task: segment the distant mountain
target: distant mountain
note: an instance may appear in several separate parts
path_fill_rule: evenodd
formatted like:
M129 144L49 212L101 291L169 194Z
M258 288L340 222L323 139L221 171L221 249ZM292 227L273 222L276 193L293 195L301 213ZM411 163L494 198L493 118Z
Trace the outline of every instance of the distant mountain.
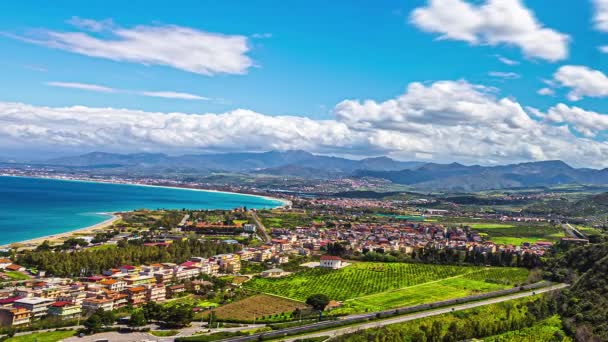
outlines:
M420 189L468 192L493 189L515 188L520 187L553 186L563 184L608 184L608 169L599 170L589 169L575 169L561 161L543 161L487 167L477 165L467 166L456 163L448 164L439 164L429 163L409 170L387 171L359 170L356 175L361 176L381 178L400 184L405 184Z
M392 171L407 169L424 164L419 162L402 162L383 157L354 160L344 158L316 155L305 151L295 150L293 151L273 151L261 153L234 153L170 156L163 154L151 154L147 153L131 154L118 154L99 152L94 152L78 156L51 159L45 163L51 165L91 168L109 167L134 169L139 168L143 169L156 166L165 168L210 171L252 172L277 175L322 178L332 177L340 175L351 174L360 169L367 170Z
M496 166L464 165L457 163L446 164L398 161L385 157L378 157L355 160L337 157L317 155L301 150L254 153L195 154L176 156L149 153L123 154L96 152L72 157L49 159L45 164L49 165L96 170L112 170L117 174L136 174L140 175L184 173L205 175L214 172L226 172L258 174L317 179L329 179L347 176L356 177L371 177L385 179L394 183L408 185L414 189L428 191L468 192L493 189L547 187L563 184L584 184L589 185L608 184L608 169L601 170L580 168L574 168L561 161L551 161L531 162Z

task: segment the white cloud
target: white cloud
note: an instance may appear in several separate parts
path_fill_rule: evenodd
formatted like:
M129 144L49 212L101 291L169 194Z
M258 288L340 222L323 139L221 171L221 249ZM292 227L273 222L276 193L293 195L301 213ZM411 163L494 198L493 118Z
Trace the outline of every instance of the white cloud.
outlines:
M156 65L167 66L201 75L228 74L244 74L253 65L253 61L246 55L249 51L248 38L240 35L226 35L201 31L190 28L170 25L164 26L147 26L143 25L127 28L112 26L91 20L78 19L74 22L81 27L91 30L101 29L105 35L94 35L83 32L62 32L47 30L42 31L39 36L11 36L24 41L88 56L120 61L138 63L146 65Z
M164 98L173 99L196 100L209 100L209 98L187 93L168 91L144 91L138 93L145 96Z
M556 93L555 92L553 89L546 87L542 88L537 91L537 94L545 96L552 96Z
M559 68L554 75L554 80L560 85L571 89L568 95L568 99L572 101L578 101L585 97L608 97L608 77L603 72L589 68L585 66L567 65Z
M519 62L505 57L500 55L496 55L496 58L502 63L511 66L518 65L521 63Z
M603 31L608 32L608 0L593 0L595 5L595 13L594 20L596 29Z
M117 90L113 88L108 87L94 84L79 83L71 82L46 82L45 84L49 86L65 88L84 90L97 92L108 93L116 92Z
M83 151L99 150L120 152L157 151L176 153L187 153L201 151L255 151L303 149L311 152L366 156L384 154L401 159L426 158L438 161L457 161L467 163L502 163L535 160L562 159L574 165L602 167L608 166L608 143L595 139L606 124L602 117L588 112L572 113L560 107L551 110L546 114L523 106L512 98L498 97L495 89L460 81L439 81L428 84L412 82L401 96L381 102L369 100L345 100L335 106L333 120L317 120L295 116L271 116L243 109L222 113L193 114L149 112L110 108L93 108L81 106L58 108L34 106L25 104L0 102L0 145L13 146L17 144L31 150L51 147L55 151ZM594 138L582 138L571 132L570 128Z
M167 91L137 91L113 88L94 84L67 82L46 82L45 84L50 86L57 87L74 89L97 92L108 93L116 93L133 94L142 96L155 97L170 99L193 100L211 100L209 98L198 95L183 92Z
M507 79L517 79L521 77L521 75L517 73L513 72L506 72L492 71L488 73L488 75L493 77Z
M600 51L604 53L608 53L608 45L604 46L600 46L599 49Z
M101 21L83 18L75 16L70 19L66 22L80 29L95 32L99 32L113 28L115 25L111 19L101 20Z
M544 117L546 121L554 123L566 123L571 125L575 130L588 137L594 137L599 133L608 130L608 115L582 109L578 107L570 107L562 103L550 108Z
M569 36L543 26L529 9L519 0L485 0L482 4L476 5L463 0L429 0L427 7L419 7L412 12L410 18L411 22L422 30L440 34L440 39L447 39L465 41L474 45L486 44L493 45L504 44L519 47L527 57L544 59L550 61L564 60L568 55Z

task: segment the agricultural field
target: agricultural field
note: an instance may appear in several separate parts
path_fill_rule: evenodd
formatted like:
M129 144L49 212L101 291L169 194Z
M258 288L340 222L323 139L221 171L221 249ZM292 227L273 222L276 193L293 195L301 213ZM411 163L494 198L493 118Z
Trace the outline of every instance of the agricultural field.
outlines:
M509 288L516 284L523 282L528 278L529 272L525 269L511 268L507 269L495 268L487 268L481 270L450 278L379 293L347 300L343 303L342 307L331 312L336 315L385 310L400 307L417 305L458 298Z
M305 308L306 304L294 300L263 294L250 297L213 309L214 314L217 319L224 320L248 321L259 320L270 321L291 315L296 308Z
M565 236L562 228L558 226L553 226L547 223L515 223L463 223L480 232L488 235L489 240L499 244L507 244L520 245L525 242L534 243L538 241L547 241L554 242Z
M72 330L67 330L65 331L56 331L36 333L12 337L5 340L7 342L54 342L62 340L76 335L76 331Z
M353 264L340 270L309 269L281 279L270 279L256 278L244 284L246 288L264 293L268 293L303 301L310 295L318 293L325 294L334 300L344 301L344 308L342 313L359 312L425 303L507 288L526 282L529 273L526 269L512 268L488 268L484 267L394 263L362 263Z

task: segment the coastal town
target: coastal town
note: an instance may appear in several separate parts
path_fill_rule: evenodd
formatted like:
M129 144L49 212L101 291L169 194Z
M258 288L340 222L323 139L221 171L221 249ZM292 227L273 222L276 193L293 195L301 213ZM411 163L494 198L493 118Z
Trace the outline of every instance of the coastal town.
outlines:
M2 251L7 257L0 259L0 275L5 281L0 292L0 324L6 332L26 331L40 322L61 327L65 321L77 325L105 312L119 312L128 318L151 303L169 303L192 297L199 298L229 298L252 290L248 284L260 279L274 280L290 279L308 268L336 272L356 267L362 262L388 262L392 261L524 268L533 269L541 265L540 258L551 251L555 245L580 246L590 243L587 236L567 235L565 230L549 216L513 216L475 213L463 218L448 210L416 207L427 202L422 199L414 199L407 202L363 199L307 199L290 197L283 207L267 210L239 208L232 210L144 210L115 214L114 218L92 228L5 246ZM129 246L157 251L168 250L185 241L199 241L224 245L230 252L206 256L182 254L180 262L157 261L140 264L121 263L95 273L84 268L77 274L51 265L45 269L32 262L35 253L91 253L116 250ZM498 234L494 242L491 229L537 226L539 231L546 230L546 239L536 237L526 238L527 228L509 240ZM221 308L233 300L207 300L204 305L194 305L188 309L206 320L217 306ZM330 298L333 302L326 308L338 314L345 303L341 298ZM197 333L202 333L206 330L201 326Z

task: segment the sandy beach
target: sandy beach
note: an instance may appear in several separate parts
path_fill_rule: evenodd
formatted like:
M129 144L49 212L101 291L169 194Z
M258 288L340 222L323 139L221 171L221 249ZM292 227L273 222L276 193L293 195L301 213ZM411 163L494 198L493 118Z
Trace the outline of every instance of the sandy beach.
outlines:
M270 196L250 194L207 189L184 187L128 182L109 181L59 177L22 176L8 175L1 175L3 176L27 178L36 178L78 182L115 184L136 186L164 188L189 191L195 191L223 193L248 197L257 197L280 202L281 205L274 208L284 208L292 205L291 201L287 199L271 197ZM121 218L113 213L109 213L112 217L100 223L79 229L73 230L67 232L48 235L37 238L9 243L0 246L0 248L7 248L32 249L47 240L52 244L59 243L69 237L77 235L89 234L93 235L97 231L102 230L110 226L115 222Z
M84 228L78 229L63 233L54 234L28 240L21 241L3 245L0 245L0 248L13 248L17 247L20 249L32 249L41 244L47 239L51 244L60 240L63 240L74 235L90 234L93 235L98 231L100 231L112 225L122 217L112 214L112 217L104 221Z

